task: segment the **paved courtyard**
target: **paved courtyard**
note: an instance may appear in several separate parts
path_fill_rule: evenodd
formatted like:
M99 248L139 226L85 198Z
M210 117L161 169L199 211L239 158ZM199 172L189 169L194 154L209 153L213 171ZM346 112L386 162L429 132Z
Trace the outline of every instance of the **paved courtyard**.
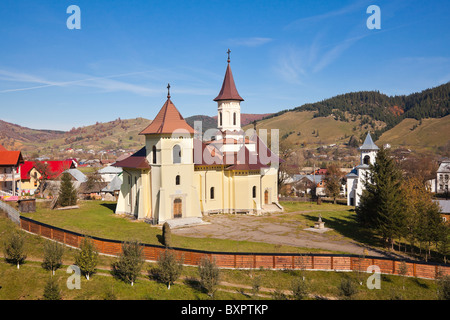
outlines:
M363 255L365 249L365 255L382 256L386 256L386 253L368 247L330 231L321 233L304 230L306 226L302 222L298 222L294 220L286 221L274 221L266 216L237 215L225 214L217 214L203 217L203 221L208 223L200 225L173 229L171 233L184 236L204 238L205 237L243 241L262 242L278 245L297 246L297 247L335 251L352 254ZM309 227L315 225L312 221Z

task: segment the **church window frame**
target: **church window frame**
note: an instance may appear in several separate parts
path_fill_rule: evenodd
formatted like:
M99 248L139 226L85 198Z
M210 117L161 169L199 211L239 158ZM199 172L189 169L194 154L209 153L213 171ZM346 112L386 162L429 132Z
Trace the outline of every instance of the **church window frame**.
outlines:
M172 151L172 163L175 164L179 164L183 161L181 161L182 155L181 146L178 144L177 144L173 146Z
M157 163L157 150L155 144L152 149L152 163L155 164Z
M175 183L176 185L180 185L181 181L181 179L180 175L177 175L175 179Z
M216 188L212 187L210 189L210 200L214 200L215 198L215 189Z

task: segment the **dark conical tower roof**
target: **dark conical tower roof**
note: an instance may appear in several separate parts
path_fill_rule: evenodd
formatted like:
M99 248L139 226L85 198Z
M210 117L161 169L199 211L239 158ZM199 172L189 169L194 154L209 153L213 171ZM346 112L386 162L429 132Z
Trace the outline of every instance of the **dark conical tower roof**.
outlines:
M236 88L236 87L231 69L230 64L230 59L228 59L228 63L224 79L221 90L219 94L214 100L215 101L226 100L235 100L244 101L244 100L239 94Z

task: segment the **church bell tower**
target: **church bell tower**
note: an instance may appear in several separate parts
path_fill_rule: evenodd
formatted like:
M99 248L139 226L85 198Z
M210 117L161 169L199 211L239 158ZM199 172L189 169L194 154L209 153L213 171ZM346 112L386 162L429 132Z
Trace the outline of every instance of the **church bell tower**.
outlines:
M229 48L227 52L228 54L228 63L222 87L218 96L214 99L218 104L218 129L224 134L231 133L236 133L241 132L240 109L240 102L245 100L239 95L236 87L230 65L230 52Z

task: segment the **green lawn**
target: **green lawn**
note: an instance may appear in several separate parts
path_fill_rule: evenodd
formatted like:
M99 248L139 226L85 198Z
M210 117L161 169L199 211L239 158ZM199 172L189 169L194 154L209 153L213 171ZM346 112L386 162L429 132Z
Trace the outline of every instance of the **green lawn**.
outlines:
M133 240L137 240L143 243L161 245L160 238L161 240L162 231L160 227L150 225L142 221L132 220L127 217L114 214L115 207L115 203L111 202L95 201L79 201L80 209L66 210L50 210L47 203L37 203L37 209L35 213L24 213L23 216L51 225L83 234L109 239L114 239L124 241ZM308 252L331 252L329 251L278 245L266 243L208 238L197 238L172 235L173 246L176 247L212 251L241 252L293 252L297 253Z
M261 290L258 299L271 299L272 295L269 290L278 289L290 293L290 285L293 279L305 276L310 286L310 300L319 295L324 298L339 299L338 287L342 279L349 276L363 285L358 285L358 293L353 298L363 300L386 300L400 297L404 299L432 300L437 299L437 289L435 281L415 278L404 278L399 276L381 275L381 289L369 290L365 285L370 274L354 272L336 272L289 270L268 270L263 268L254 270L239 270L221 269L221 284L215 298L227 300L240 299L238 300L253 299L251 288L256 279L260 279ZM184 267L182 278L168 290L165 285L149 279L147 271L155 264L146 262L142 270L142 274L133 287L121 281L114 278L110 275L111 265L117 258L104 256L100 256L97 273L93 275L89 281L82 278L80 290L69 290L66 286L66 281L70 275L66 272L67 266L74 263L77 250L66 247L63 259L64 266L55 273L64 299L71 300L104 299L107 293L112 290L118 299L136 299L204 300L209 298L198 286L198 275L196 267ZM25 239L27 258L26 262L19 269L0 258L0 300L16 300L21 299L32 300L41 299L45 283L50 276L50 272L43 269L41 263L43 256L43 245L47 240L38 236L21 231ZM6 218L0 216L0 245L4 242L9 233L20 228Z

